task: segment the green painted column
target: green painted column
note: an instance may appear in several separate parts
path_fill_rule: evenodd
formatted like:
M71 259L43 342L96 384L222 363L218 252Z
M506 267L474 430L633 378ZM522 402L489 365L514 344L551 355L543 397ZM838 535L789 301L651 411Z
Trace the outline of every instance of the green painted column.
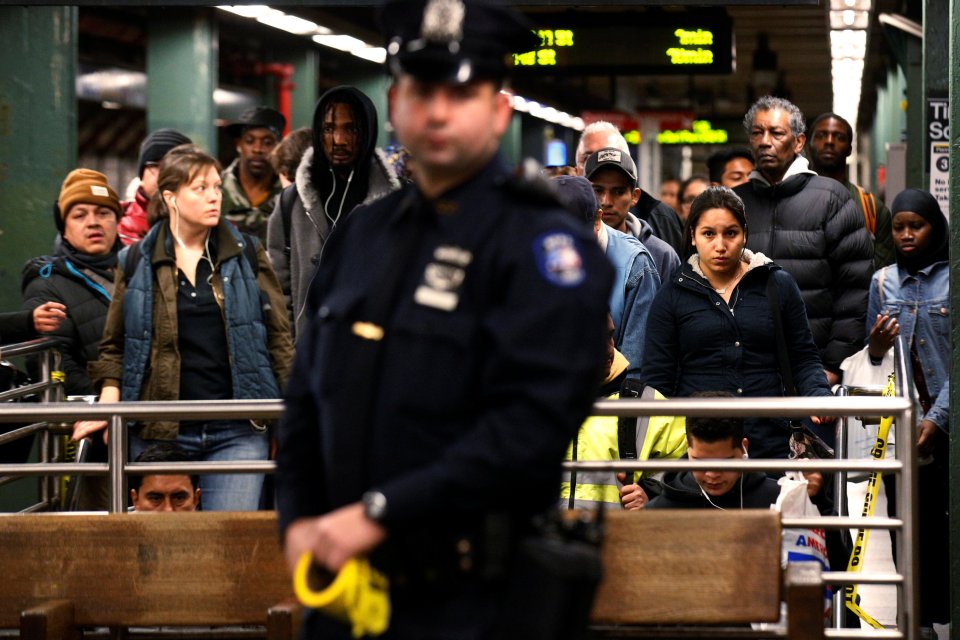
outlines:
M514 111L511 118L511 122L506 132L501 140L500 150L506 162L513 164L517 164L523 159L522 154L522 114L518 112Z
M51 211L64 177L77 163L77 123L76 90L78 15L77 7L0 7L0 117L0 238L0 280L6 284L0 288L0 311L19 309L21 301L19 284L21 267L28 258L51 252L55 233Z
M908 38L906 43L907 55L907 65L905 71L907 82L907 172L906 183L908 187L927 188L924 179L924 158L926 154L926 138L924 125L926 108L925 95L922 82L923 72L923 48L921 43L914 38Z
M390 132L386 124L389 118L388 99L388 91L392 81L390 77L385 72L382 66L369 63L357 58L355 64L345 66L349 71L349 81L344 84L351 84L366 94L372 101L377 111L379 128L377 142L378 146L382 147L390 143Z
M182 132L205 149L216 153L216 113L213 96L218 80L218 34L209 9L182 9L167 8L155 14L149 22L146 64L147 70L147 121L148 131L170 126Z
M927 143L927 98L947 96L950 70L949 49L948 45L950 24L949 19L950 4L941 0L925 0L923 15L923 103L922 107L923 125L921 131L923 132L922 143L924 162L924 169L921 188L929 189L929 151Z
M312 126L313 112L318 97L318 83L319 53L315 46L292 54L290 60L294 67L293 83L295 84L291 100L291 130L307 126Z
M951 261L950 278L951 340L953 345L960 345L960 315L955 311L960 310L960 129L957 125L960 119L960 64L960 0L950 0L948 22L949 28L948 43L948 57L944 62L948 64L948 89L950 112L949 188L950 192L949 214L950 222L950 257ZM951 418L952 436L950 440L950 517L951 613L951 640L960 640L960 527L957 523L960 512L960 441L955 418ZM950 416L960 416L960 358L952 357L950 376Z

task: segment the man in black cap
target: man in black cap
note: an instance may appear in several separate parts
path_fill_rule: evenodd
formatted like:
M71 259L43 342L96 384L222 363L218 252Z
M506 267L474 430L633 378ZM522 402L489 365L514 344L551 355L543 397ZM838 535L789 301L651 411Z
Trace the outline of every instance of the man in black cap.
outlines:
M222 197L221 211L224 216L243 232L258 236L262 241L266 241L266 223L276 203L277 197L282 188L279 180L269 160L269 154L282 137L286 121L285 117L274 109L260 106L250 109L241 114L240 118L226 127L227 134L235 140L238 156L224 171L222 177Z
M157 178L159 174L159 164L168 151L179 145L193 143L190 139L175 129L161 128L148 135L141 144L137 169L140 182L133 200L121 203L123 214L117 226L118 235L124 246L129 245L141 239L151 227L147 215L147 206L157 190Z
M386 3L382 15L393 82L389 92L391 121L398 139L415 158L414 183L354 211L330 237L308 300L309 325L300 340L279 437L277 487L279 522L290 567L305 553L322 569L336 572L351 558L364 555L389 578L392 609L390 638L497 638L512 553L530 516L555 505L561 461L568 443L589 411L601 378L612 270L590 232L570 218L548 188L513 176L497 149L512 116L509 96L501 91L507 54L537 47L529 26L509 8L465 0L402 0ZM304 621L304 637L348 638L351 628L312 611Z

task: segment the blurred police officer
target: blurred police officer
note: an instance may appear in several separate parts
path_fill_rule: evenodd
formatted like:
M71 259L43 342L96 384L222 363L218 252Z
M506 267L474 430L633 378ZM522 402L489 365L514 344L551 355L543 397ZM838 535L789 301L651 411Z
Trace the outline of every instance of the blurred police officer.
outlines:
M382 14L393 81L389 94L391 119L398 139L415 157L415 183L357 210L331 235L310 299L311 322L300 342L279 439L277 486L280 528L290 566L306 551L320 567L336 572L350 557L366 555L389 577L392 608L389 638L494 638L512 548L530 515L553 506L564 450L588 412L600 381L607 302L613 271L591 235L567 215L548 190L512 176L497 149L511 117L509 97L501 92L506 54L535 48L529 27L511 9L465 0L399 0L385 3ZM305 637L350 637L348 628L312 611L303 624Z

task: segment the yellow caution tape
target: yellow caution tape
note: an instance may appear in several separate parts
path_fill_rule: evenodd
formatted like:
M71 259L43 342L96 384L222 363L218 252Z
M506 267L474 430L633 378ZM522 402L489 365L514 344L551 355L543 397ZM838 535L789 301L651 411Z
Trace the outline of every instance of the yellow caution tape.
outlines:
M309 552L304 552L298 561L293 578L295 595L303 605L314 608L339 621L350 624L353 637L358 638L364 635L376 636L384 633L389 625L390 613L389 582L386 576L372 567L366 558L351 558L324 588L318 591L310 587L311 576L317 576L312 556Z
M844 597L846 607L872 627L878 629L884 629L883 625L868 614L860 607L857 591L858 585L853 584L845 586ZM862 571L863 558L869 537L869 528L859 528L848 565L847 572L858 572ZM863 518L872 517L877 500L882 473L875 471L869 475L867 490L861 514ZM893 417L882 417L878 430L877 440L871 451L871 457L876 460L881 460L885 457L890 429L893 423ZM888 397L895 395L894 377L891 373L882 395Z

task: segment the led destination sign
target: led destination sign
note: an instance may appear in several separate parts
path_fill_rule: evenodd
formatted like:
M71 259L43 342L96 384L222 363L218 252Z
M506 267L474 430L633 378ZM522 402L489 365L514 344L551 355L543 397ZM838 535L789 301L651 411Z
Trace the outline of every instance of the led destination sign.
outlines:
M594 24L597 16L589 14L564 14L553 17L550 24L544 24L534 31L540 39L540 47L536 50L512 55L516 71L555 74L673 74L684 73L707 74L728 74L734 71L734 50L732 23L724 11L704 9L691 13L648 12L624 14L616 27L609 26L611 14L603 14L608 25Z

